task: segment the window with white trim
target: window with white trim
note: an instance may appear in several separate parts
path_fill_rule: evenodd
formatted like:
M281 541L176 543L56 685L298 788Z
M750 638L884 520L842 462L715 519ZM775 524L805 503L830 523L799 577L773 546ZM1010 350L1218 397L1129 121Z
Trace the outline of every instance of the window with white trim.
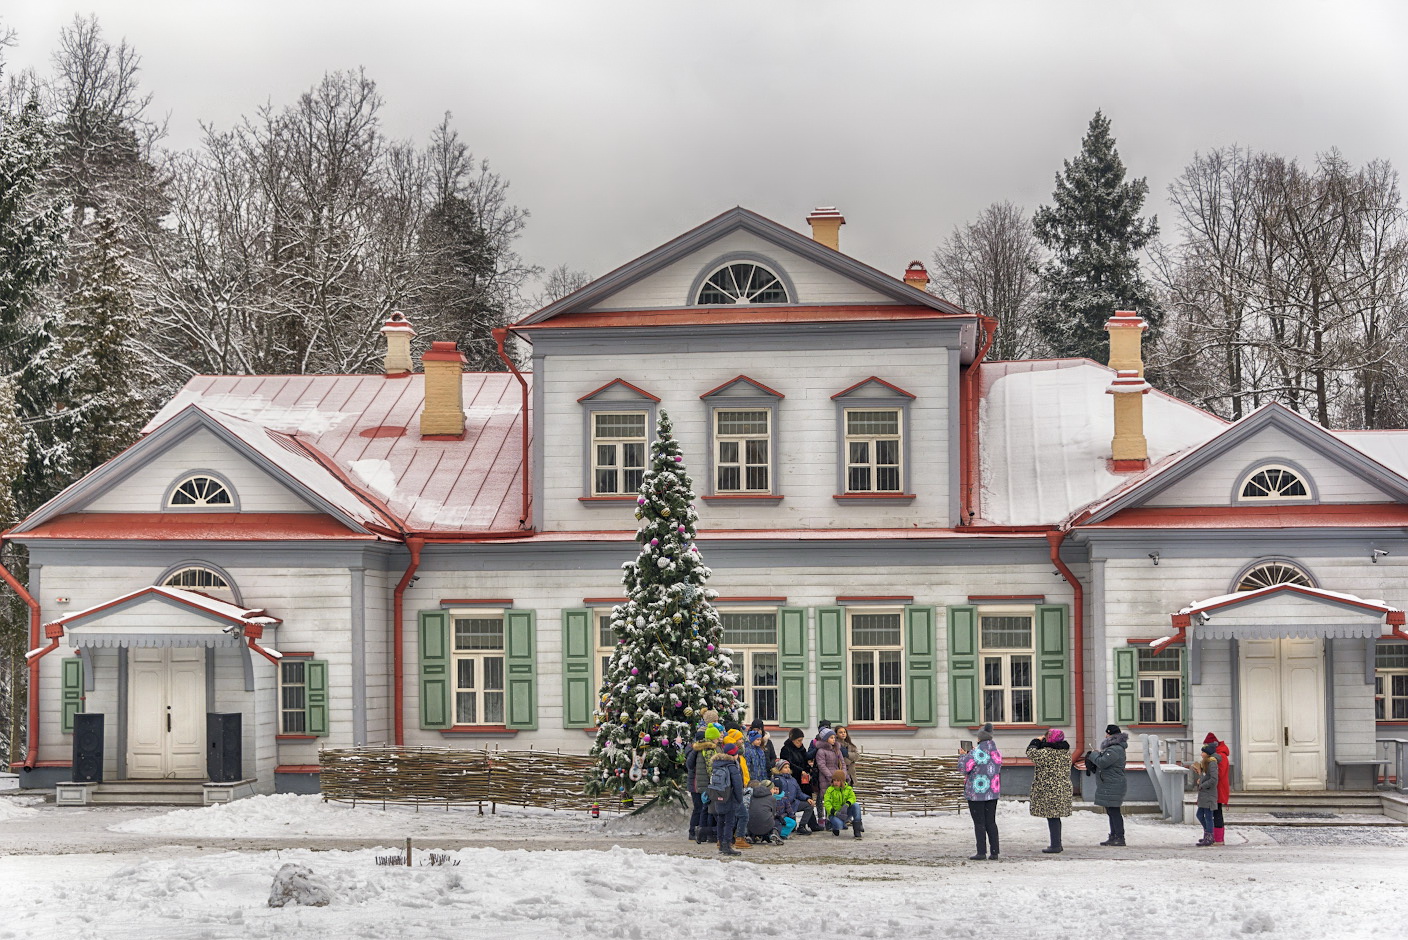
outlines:
M451 624L451 648L454 683L455 725L502 725L505 721L505 657L504 617L502 611L475 611L454 615Z
M1408 720L1408 643L1398 642L1379 642L1376 648L1375 697L1376 720Z
M735 696L747 707L747 719L761 719L768 724L776 724L779 719L778 687L779 683L778 636L778 612L776 608L742 609L731 608L718 611L723 630L722 643L732 653L734 672L740 683L734 687Z
M172 490L168 499L168 506L179 508L231 508L234 504L233 496L225 484L213 477L203 474L193 474L180 481Z
M608 672L611 659L618 644L612 624L612 608L605 608L592 611L594 625L593 632L595 653L593 661L595 669L595 688L599 691Z
M762 265L751 262L733 262L719 267L706 278L696 298L696 303L702 305L743 304L780 304L789 302L786 288L777 274Z
M628 495L638 490L643 478L648 453L647 438L648 414L643 411L618 412L596 411L592 413L592 495Z
M982 691L982 720L997 723L1028 724L1035 722L1035 691L1034 612L1031 608L1006 609L990 608L979 610L979 633Z
M279 664L280 733L290 735L303 735L309 733L307 721L308 703L308 687L307 665L304 659L285 657Z
M1170 646L1158 652L1142 648L1137 650L1137 696L1138 720L1139 724L1183 724L1183 648Z
M205 566L193 565L173 572L163 580L162 586L203 593L231 603L235 603L234 592L226 578L214 570Z
M904 686L903 609L847 608L848 648L851 701L850 721L854 723L876 722L904 723Z
M771 408L728 409L718 408L714 410L715 462L715 493L764 494L771 492L770 466L771 451L772 413Z
M845 408L844 412L846 465L845 478L846 493L903 493L902 466L902 408Z
M1282 465L1268 465L1257 470L1247 478L1239 493L1239 501L1294 501L1311 499L1310 487L1297 471Z
M1237 591L1249 591L1284 584L1312 587L1313 583L1307 573L1294 565L1279 561L1271 561L1251 568L1240 578L1236 587Z

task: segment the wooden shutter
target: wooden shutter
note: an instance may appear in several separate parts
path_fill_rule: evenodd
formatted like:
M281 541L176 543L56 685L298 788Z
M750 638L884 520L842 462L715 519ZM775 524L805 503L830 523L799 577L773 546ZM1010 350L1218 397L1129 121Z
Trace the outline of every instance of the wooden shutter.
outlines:
M923 727L937 726L937 661L935 627L936 608L929 606L906 606L905 611L905 649L906 695L905 711L908 725Z
M818 641L817 666L818 701L818 718L839 724L846 722L846 633L845 610L840 607L821 607L816 609Z
M305 725L308 734L319 736L328 735L328 703L327 662L320 660L306 660L305 665L306 697L306 721Z
M74 715L84 711L84 675L82 659L74 656L62 658L61 663L62 691L61 702L61 732L72 733L74 729Z
M505 612L505 673L507 706L506 725L509 729L536 730L537 724L535 611L510 610Z
M779 609L779 722L786 727L805 727L808 723L809 665L808 661L807 612L805 608L784 608Z
M594 724L595 706L595 692L592 667L595 649L592 611L588 609L567 609L562 611L563 653L563 728L588 728Z
M1037 605L1035 609L1035 648L1037 663L1036 722L1056 726L1070 721L1068 611L1067 605Z
M1121 724L1134 723L1138 712L1137 678L1137 650L1131 647L1113 649L1113 655L1115 686L1115 722Z
M1181 648L1180 660L1181 670L1181 680L1180 691L1181 695L1180 714L1180 723L1187 725L1189 721L1190 687L1190 647L1186 645ZM1371 640L1368 645L1373 645Z
M953 726L971 726L977 724L979 715L978 628L977 607L964 605L952 605L947 608L948 647L949 724Z
M427 729L451 727L450 625L448 612L436 610L419 612L419 694L421 727Z

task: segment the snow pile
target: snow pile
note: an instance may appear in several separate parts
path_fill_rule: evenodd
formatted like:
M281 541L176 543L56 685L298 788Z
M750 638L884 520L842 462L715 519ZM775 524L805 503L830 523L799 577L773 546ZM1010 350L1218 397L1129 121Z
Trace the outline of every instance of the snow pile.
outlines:
M395 493L396 475L389 461L382 459L366 459L349 462L348 467L355 479L379 498L385 501L391 499Z
M315 437L337 427L353 415L344 412L320 410L316 402L302 402L295 404L276 404L269 399L255 395L247 396L227 393L207 394L197 393L189 397L202 407L256 423L283 433L297 433Z
M332 902L332 891L306 866L290 863L282 866L275 875L268 900L268 906L272 908L281 908L290 904L315 907L326 907Z
M606 821L602 827L603 831L611 835L626 836L666 835L688 832L690 813L688 809L672 804L653 807L638 814L627 814Z
M32 800L24 798L5 797L0 799L0 821L38 815L38 810L30 805Z

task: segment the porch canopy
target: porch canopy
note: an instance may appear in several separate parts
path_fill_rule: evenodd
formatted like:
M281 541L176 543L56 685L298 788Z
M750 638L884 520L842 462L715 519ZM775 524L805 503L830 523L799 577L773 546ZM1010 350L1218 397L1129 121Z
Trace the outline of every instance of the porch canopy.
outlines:
M199 592L152 585L56 620L46 625L46 636L67 636L69 646L82 648L103 647L188 647L235 648L244 645L246 636L257 640L265 630L282 622L261 609L244 608Z
M1405 612L1380 600L1368 600L1349 594L1293 584L1279 584L1254 590L1216 596L1191 604L1172 616L1175 635L1154 641L1151 645L1157 650L1188 637L1190 629L1197 639L1374 638L1400 632L1405 622Z

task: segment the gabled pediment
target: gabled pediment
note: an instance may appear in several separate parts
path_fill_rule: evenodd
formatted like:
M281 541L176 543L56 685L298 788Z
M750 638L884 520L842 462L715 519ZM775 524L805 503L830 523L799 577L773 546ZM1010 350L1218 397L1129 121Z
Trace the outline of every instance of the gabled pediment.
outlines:
M783 399L785 395L745 375L740 375L700 395L702 400L755 399L761 397Z
M881 378L871 376L831 396L833 400L841 401L894 400L914 400L915 395Z
M735 262L758 264L775 273L787 291L789 305L869 304L874 305L906 305L952 315L971 316L959 307L920 290L795 231L741 207L727 211L520 320L515 327L533 326L563 315L590 311L655 309L694 306L703 280L723 265Z
M55 638L66 635L70 646L92 647L134 646L238 646L243 632L256 636L283 622L261 609L244 608L198 592L158 586L152 586L133 591L104 603L68 615L46 624L46 635Z
M607 401L638 402L658 403L660 398L621 378L615 378L610 382L578 398L579 403Z
M1248 479L1262 468L1281 467L1300 475L1305 482L1305 495L1284 498L1285 505L1408 502L1408 479L1308 419L1277 403L1264 406L1199 446L1154 469L1109 498L1094 505L1080 522L1096 524L1127 508L1231 506L1236 503Z

